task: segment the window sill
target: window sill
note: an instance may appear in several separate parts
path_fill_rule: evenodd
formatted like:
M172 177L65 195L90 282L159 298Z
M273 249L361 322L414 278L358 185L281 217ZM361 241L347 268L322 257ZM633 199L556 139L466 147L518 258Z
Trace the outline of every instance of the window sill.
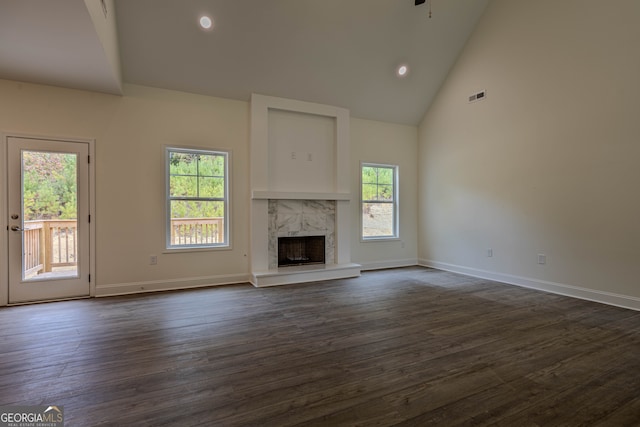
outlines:
M400 237L394 236L390 236L388 237L378 237L360 238L360 241L364 243L365 242L374 242L395 241L401 241Z
M164 254L186 253L197 252L223 251L224 251L233 249L230 245L225 246L203 247L186 247L166 248L161 252Z

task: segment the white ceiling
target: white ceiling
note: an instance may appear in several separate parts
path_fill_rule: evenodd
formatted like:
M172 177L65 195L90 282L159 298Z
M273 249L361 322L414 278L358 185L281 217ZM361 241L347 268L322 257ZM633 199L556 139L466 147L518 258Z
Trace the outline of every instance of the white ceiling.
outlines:
M485 9L489 0L432 0L433 17L428 19L428 5L414 6L414 0L114 0L123 82L249 101L251 92L345 107L356 117L415 125L420 121ZM83 0L0 0L0 78L34 82L118 94L120 89ZM197 18L206 12L215 20L215 28L208 32L198 29ZM404 62L410 66L410 74L401 80L395 76L396 67Z
M86 6L84 0L0 0L0 78L110 93L121 93L120 83L114 74Z

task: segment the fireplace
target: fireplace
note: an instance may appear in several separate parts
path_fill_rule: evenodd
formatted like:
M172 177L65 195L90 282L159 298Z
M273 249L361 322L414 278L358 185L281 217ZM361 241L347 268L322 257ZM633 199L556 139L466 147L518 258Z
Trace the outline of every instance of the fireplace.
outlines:
M251 217L250 247L251 281L254 286L259 287L311 282L360 276L360 265L351 262L351 185L349 111L338 107L252 94L251 99L250 163ZM299 240L287 250L280 249L279 237L320 236L324 241L304 245L304 252L299 252ZM313 263L300 267L281 267Z
M321 264L325 264L325 236L298 236L294 237L278 237L278 267L298 265Z

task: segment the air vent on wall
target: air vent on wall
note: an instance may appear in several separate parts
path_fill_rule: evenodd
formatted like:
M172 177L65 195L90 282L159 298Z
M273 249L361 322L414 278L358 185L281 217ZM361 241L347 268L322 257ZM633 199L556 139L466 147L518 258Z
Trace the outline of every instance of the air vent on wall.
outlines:
M484 90L481 91L473 94L468 98L469 102L473 102L485 99L486 95L486 91Z

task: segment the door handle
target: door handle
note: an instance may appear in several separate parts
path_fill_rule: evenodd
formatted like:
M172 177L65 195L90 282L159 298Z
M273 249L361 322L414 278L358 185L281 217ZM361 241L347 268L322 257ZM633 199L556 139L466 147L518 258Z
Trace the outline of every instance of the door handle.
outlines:
M26 230L18 226L12 226L11 229L13 231L19 232L23 232L26 231Z

